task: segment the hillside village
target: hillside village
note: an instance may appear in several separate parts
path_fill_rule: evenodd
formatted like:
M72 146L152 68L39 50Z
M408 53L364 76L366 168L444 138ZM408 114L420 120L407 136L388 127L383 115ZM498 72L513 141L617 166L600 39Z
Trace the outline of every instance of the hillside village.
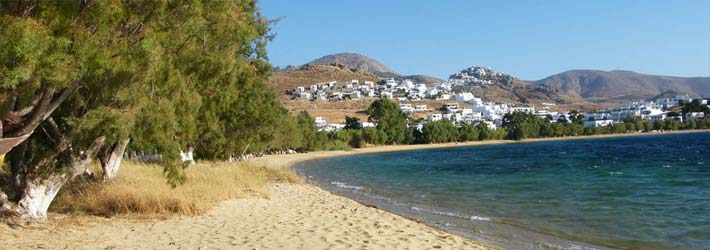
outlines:
M336 102L346 100L357 100L365 98L381 98L394 99L401 101L442 100L450 100L456 98L455 94L457 87L476 85L484 85L493 83L492 78L512 79L509 75L494 71L489 68L475 67L470 67L451 76L449 80L438 83L430 87L422 83L415 83L410 79L404 79L400 81L390 78L385 78L379 82L367 81L362 81L355 79L349 82L339 83L336 81L331 81L323 83L315 83L308 86L299 86L294 89L287 91L292 100L310 101L317 102Z
M309 102L339 102L349 100L362 100L383 98L398 101L400 110L413 116L417 113L427 113L426 118L419 122L419 126L423 126L424 122L431 122L443 120L449 120L456 124L477 124L482 122L486 123L489 128L494 129L501 127L503 118L506 114L517 112L528 112L547 119L554 123L558 121L570 121L570 111L552 111L557 103L543 103L539 107L503 102L497 102L481 99L461 86L483 85L492 84L492 78L503 79L510 79L508 75L485 68L479 67L470 67L450 76L449 80L429 86L406 79L400 81L393 78L385 78L378 82L353 80L346 82L331 81L323 83L315 83L309 86L300 86L287 92L293 100ZM608 126L614 123L622 123L627 116L637 117L652 121L670 119L680 121L704 118L704 113L691 113L681 115L672 110L683 102L689 102L693 99L687 94L672 97L635 101L623 106L594 112L583 113L585 118L584 127ZM325 131L332 131L344 128L346 124L338 123L330 123L323 117L318 116L316 120L317 127ZM429 107L425 104L417 103L424 100L430 100L451 101L441 107ZM369 122L363 122L362 127L373 127L377 125ZM460 103L468 104L471 108L463 107ZM707 100L703 100L703 105L707 105Z

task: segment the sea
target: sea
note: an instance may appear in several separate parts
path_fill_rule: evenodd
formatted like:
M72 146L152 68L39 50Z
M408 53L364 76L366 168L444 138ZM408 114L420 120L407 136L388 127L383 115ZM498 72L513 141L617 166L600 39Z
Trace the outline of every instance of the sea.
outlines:
M292 167L310 182L332 192L427 224L454 233L506 249L710 249L710 132L692 133L518 143L444 148L355 155L306 161Z

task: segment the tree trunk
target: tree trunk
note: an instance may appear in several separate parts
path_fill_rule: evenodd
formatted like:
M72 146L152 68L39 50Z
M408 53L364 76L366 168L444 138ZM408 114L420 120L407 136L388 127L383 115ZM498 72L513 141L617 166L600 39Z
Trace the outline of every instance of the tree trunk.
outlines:
M10 209L10 202L7 195L0 189L0 214L2 211L6 211Z
M46 174L38 175L34 174L30 175L24 175L24 184L15 209L14 210L15 215L24 220L29 221L46 221L47 210L61 188L70 180L75 177L84 173L99 150L103 145L105 141L105 135L94 140L89 148L80 153L71 152L71 160L68 167L51 171ZM45 164L46 161L40 161L39 166L43 168L50 167L52 163Z
M69 174L62 174L58 176L54 176L45 180L33 180L26 183L23 193L23 195L17 205L16 212L19 214L20 218L29 221L39 221L43 222L46 221L47 215L47 210L61 188L70 178L67 178Z
M125 139L117 142L111 147L110 151L105 153L105 155L101 157L101 161L103 173L103 181L107 181L113 179L117 174L126 148L130 141L130 139Z

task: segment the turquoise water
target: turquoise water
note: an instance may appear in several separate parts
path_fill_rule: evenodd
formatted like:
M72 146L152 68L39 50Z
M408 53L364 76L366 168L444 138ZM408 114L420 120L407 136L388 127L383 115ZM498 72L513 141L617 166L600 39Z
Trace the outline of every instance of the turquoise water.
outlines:
M659 135L466 147L358 155L305 162L294 167L312 182L336 193L404 215L444 229L507 248L524 249L710 249L710 133Z

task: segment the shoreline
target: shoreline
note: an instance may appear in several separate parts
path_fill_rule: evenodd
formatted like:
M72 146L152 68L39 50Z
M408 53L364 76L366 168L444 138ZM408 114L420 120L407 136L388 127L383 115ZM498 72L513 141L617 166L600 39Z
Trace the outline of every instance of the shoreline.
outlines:
M351 200L363 206L370 207L419 223L421 223L434 230L438 230L446 233L462 237L488 247L498 248L501 246L491 246L489 242L484 242L461 233L452 232L426 224L417 219L385 210L385 209L358 201L352 198L339 194L333 192L308 182L306 178L293 168L297 164L307 161L335 157L344 157L363 154L381 153L420 150L462 147L494 145L525 143L547 142L576 140L595 139L615 138L645 136L670 135L674 134L705 133L710 132L710 128L701 130L684 130L664 132L657 132L610 134L583 136L553 137L549 138L534 138L521 140L517 141L513 140L496 140L476 141L460 143L418 144L408 145L389 145L360 148L356 148L349 151L319 151L300 154L296 157L286 157L290 159L281 159L278 164L272 164L268 167L275 167L286 168L291 171L295 172L305 180L307 185L326 191L330 195ZM268 157L278 157L282 155L268 155L263 157L250 159L250 161L260 164L265 164L271 160L263 158ZM597 246L604 248L607 246Z
M268 198L256 197L225 200L209 210L206 214L197 216L179 216L161 220L90 217L68 224L61 219L73 215L53 214L47 224L26 227L12 228L0 223L0 237L4 242L4 246L14 249L63 248L70 249L172 249L180 248L195 249L202 247L217 249L343 249L362 248L379 249L430 248L453 249L496 249L500 247L427 225L422 222L341 196L311 184L273 183L268 186ZM298 154L270 155L250 159L246 161L255 167L290 169L296 163L323 158L398 151L487 145L604 138L710 132L710 130L692 130L658 133L640 133L532 139L518 141L504 140L458 143L381 146L343 151L321 151Z
M701 133L710 132L710 128L700 130L681 130L665 132L655 132L611 134L574 136L560 137L532 138L520 140L490 140L462 142L456 142L429 144L382 145L375 145L370 147L360 148L354 148L348 151L318 151L286 155L267 155L260 157L248 159L248 161L269 167L290 168L292 165L303 161L360 154L379 153L431 149L493 145L543 142L558 141L596 139L624 137L647 136L667 135L674 134ZM275 157L283 157L285 156L292 156L277 163L278 166L267 166L274 163L269 161Z

